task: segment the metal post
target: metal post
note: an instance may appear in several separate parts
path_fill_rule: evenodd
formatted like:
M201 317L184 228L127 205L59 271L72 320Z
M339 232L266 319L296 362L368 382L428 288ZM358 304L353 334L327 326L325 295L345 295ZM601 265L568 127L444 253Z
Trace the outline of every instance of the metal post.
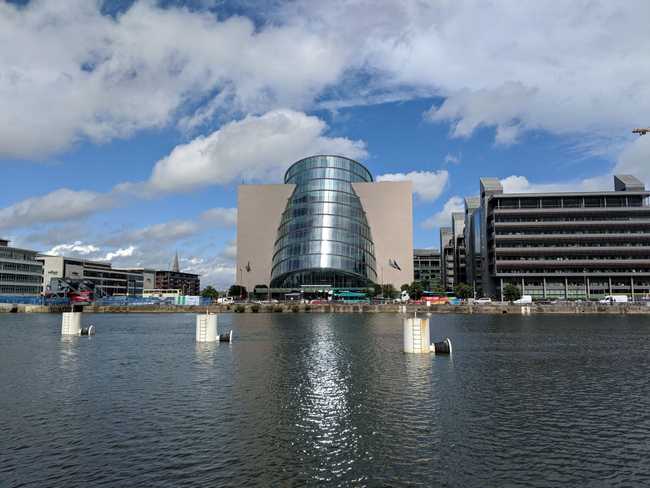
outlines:
M569 278L565 277L565 300L568 300L568 279Z
M631 290L632 300L634 303L635 299L635 296L634 281L632 276L630 277L631 283Z
M543 296L545 300L547 297L546 277L543 277Z

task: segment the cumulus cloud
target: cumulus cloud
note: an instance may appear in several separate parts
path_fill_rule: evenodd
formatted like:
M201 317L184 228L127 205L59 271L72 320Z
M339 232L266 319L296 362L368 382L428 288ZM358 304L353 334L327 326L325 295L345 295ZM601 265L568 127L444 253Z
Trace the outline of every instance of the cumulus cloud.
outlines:
M112 252L108 252L105 256L97 258L97 260L102 261L112 261L113 259L120 258L129 257L133 255L135 250L136 250L135 246L130 246L126 248L120 248Z
M76 241L70 244L60 244L53 247L48 251L44 254L55 256L69 255L72 254L84 256L100 251L100 248L94 245L90 244L85 244L81 241Z
M422 222L421 227L425 229L432 229L444 226L451 226L451 216L453 212L459 212L464 211L464 200L459 196L452 196L444 205L442 209Z
M116 202L112 195L86 191L76 191L65 188L61 188L42 196L29 198L0 210L0 229L27 227L39 223L48 223L58 221L67 221L73 219L81 219L99 210L106 209L114 206Z
M218 207L207 210L201 214L200 219L205 222L225 227L234 227L237 223L237 208L222 208Z
M339 78L347 63L339 46L298 26L268 24L257 29L250 19L234 16L222 21L211 13L173 7L165 8L152 1L137 1L117 17L102 15L100 1L72 0L64 2L34 0L20 7L4 2L0 6L0 64L4 67L0 82L0 99L3 109L0 113L0 157L36 157L65 149L77 140L87 138L97 142L128 136L141 129L162 127L171 124L180 116L189 127L203 122L224 106L227 110L260 111L282 106L302 107L324 88ZM202 102L211 97L211 108L207 110ZM198 106L196 116L190 111Z
M433 201L438 198L446 186L449 178L448 171L444 170L438 171L414 171L407 173L397 173L381 175L377 177L377 181L411 181L413 185L413 193L422 200L427 201Z
M525 176L517 175L512 175L501 180L502 186L505 193L554 192L581 191L596 191L613 189L613 181L611 176L604 176L589 178L581 180L544 183L531 183Z
M641 136L621 152L613 171L615 174L631 174L636 176L644 182L647 188L650 188L650 135Z
M354 141L344 138L332 138L324 135L328 125L317 117L291 110L282 109L268 112L260 116L250 115L241 120L228 123L207 136L200 136L188 143L176 146L169 155L156 163L149 181L144 188L147 193L182 191L211 184L226 184L236 181L279 181L284 170L294 161L310 154L339 154L354 158L360 158L366 155L365 144L361 141ZM129 189L123 185L121 189Z

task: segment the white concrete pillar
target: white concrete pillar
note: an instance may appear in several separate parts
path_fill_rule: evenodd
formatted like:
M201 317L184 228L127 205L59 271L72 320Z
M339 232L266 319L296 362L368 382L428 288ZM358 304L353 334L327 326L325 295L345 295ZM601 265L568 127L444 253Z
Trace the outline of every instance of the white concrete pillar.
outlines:
M217 327L217 314L203 314L196 316L196 342L214 342L218 340Z
M410 317L403 319L403 327L404 349L404 353L426 353L430 352L429 318Z
M61 335L79 335L81 328L81 320L82 312L65 312L62 314L62 318Z

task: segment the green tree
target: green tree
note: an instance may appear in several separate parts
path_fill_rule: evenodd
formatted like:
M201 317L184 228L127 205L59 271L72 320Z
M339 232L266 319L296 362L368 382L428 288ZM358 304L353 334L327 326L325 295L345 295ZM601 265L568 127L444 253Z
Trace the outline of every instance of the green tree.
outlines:
M408 291L410 298L415 300L419 300L422 296L424 289L422 285L419 281L413 281L408 287Z
M400 290L401 291L405 291L409 292L410 288L410 285L406 283L405 283L401 285Z
M392 284L386 284L382 286L382 293L384 297L384 298L391 299L396 298L397 294L397 292Z
M504 300L511 302L517 300L521 298L521 293L518 287L511 283L509 283L504 286L503 293Z
M465 283L458 283L455 287L454 292L457 297L463 299L467 299L473 297L474 294L471 286Z
M247 291L245 286L236 285L232 285L229 289L228 294L229 296L234 297L239 297L243 299L247 298Z
M208 286L204 288L201 292L201 296L205 298L217 299L219 297L219 293L216 289L209 285Z

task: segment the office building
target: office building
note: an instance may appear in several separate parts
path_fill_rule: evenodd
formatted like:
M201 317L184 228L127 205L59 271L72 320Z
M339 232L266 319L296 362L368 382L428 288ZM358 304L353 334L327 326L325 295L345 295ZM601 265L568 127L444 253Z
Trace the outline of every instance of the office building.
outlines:
M42 263L36 260L37 252L35 251L17 248L9 246L9 241L4 239L0 239L0 295L39 295L42 291L43 269Z
M410 182L374 182L372 175L362 164L341 156L320 155L306 158L294 163L286 172L283 185L241 185L238 194L237 258L237 282L251 291L257 285L269 285L273 291L339 288L365 289L376 283L392 284L397 288L413 280L412 216L412 194Z
M465 247L465 214L462 212L454 212L452 215L452 237L453 255L454 273L455 281L454 286L460 283L467 283Z
M475 298L482 296L481 252L480 247L480 197L469 197L465 199L464 225L466 274L466 281L473 289Z
M413 256L414 281L419 282L425 290L438 290L442 287L441 274L441 264L440 251L433 249L414 249Z
M155 289L162 290L181 290L181 295L198 296L200 293L200 277L196 274L170 270L171 271L155 271Z
M134 269L127 269L113 268L110 263L60 256L39 255L36 259L42 263L43 271L43 282L42 287L43 291L55 291L59 289L59 280L66 281L70 280L74 281L87 280L94 284L96 296L129 295L142 295L144 278L144 270L140 268Z
M453 232L451 227L440 227L440 245L441 267L441 279L443 287L447 291L453 291L455 284L455 258L454 260L455 251L453 243Z
M479 246L483 259L481 263L482 283L485 294L501 299L505 285L511 283L518 287L522 293L538 298L555 299L595 299L611 294L626 294L634 299L650 294L650 195L643 183L633 176L617 175L614 179L614 191L545 193L504 193L498 178L481 178L480 209L476 216L481 232Z

